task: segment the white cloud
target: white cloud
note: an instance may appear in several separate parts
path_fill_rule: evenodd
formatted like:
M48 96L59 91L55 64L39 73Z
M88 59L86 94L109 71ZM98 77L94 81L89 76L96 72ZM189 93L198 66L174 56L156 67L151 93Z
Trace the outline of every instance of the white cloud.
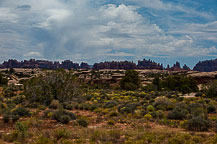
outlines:
M49 27L53 25L53 24L57 25L55 24L60 23L64 20L70 16L70 12L66 10L62 9L49 9L48 11L47 9L47 14L49 15L46 20L46 21L37 24L36 27L45 28L51 28Z
M205 40L209 40L215 42L217 42L217 21L214 21L209 23L203 24L187 24L182 27L179 27L179 30L175 30L170 32L172 34L185 34L189 35L195 39L199 40L197 41Z
M16 55L21 58L32 57L37 57L54 60L63 59L71 59L75 61L92 61L108 60L112 57L117 57L117 59L128 57L142 58L144 56L154 56L179 57L206 55L216 51L216 47L207 48L200 47L195 43L199 38L204 39L216 40L216 34L214 33L208 36L209 32L216 29L216 22L205 25L193 24L185 31L185 27L179 27L181 31L175 30L170 33L166 32L158 25L149 21L148 18L142 16L136 11L138 7L124 4L118 5L110 4L101 6L91 7L89 0L72 0L65 2L58 0L45 0L38 2L38 0L21 0L17 1L11 0L7 0L7 2L3 2L2 7L0 6L0 37L0 49L4 51L0 55L4 55L9 56L0 58L7 59ZM157 0L145 0L137 2L143 3L143 6L160 10L176 10L185 11L187 9ZM28 11L15 8L21 5L29 5ZM190 32L198 32L201 34L190 34ZM5 28L4 25L1 21L8 24ZM179 36L173 36L178 33L183 35ZM196 13L196 11L190 10L191 12Z
M24 56L25 57L36 57L34 56L38 57L41 57L42 55L38 52L27 52L29 53L25 53Z
M18 16L14 13L12 12L11 11L9 8L1 8L0 6L0 22L7 22L16 23L17 21Z
M211 19L215 18L214 17L211 13L206 12L202 12L194 9L191 7L187 7L183 5L179 4L179 5L172 3L166 2L162 0L135 0L133 1L139 5L139 6L153 9L159 11L174 11L183 12L189 17L193 17L197 16L206 18ZM127 1L131 1L133 0L129 0Z

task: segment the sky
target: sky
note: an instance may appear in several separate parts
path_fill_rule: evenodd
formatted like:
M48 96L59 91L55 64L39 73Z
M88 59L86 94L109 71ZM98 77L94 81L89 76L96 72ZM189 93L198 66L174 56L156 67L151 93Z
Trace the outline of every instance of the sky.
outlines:
M127 60L136 62L145 58L164 64L164 66L173 64L177 61L192 67L199 61L213 59L217 58L217 0L39 0L0 0L0 62L13 58L14 59L21 60L33 58L38 59L43 59L55 61L60 61L68 59L79 63L83 61L91 64L102 61L116 61Z

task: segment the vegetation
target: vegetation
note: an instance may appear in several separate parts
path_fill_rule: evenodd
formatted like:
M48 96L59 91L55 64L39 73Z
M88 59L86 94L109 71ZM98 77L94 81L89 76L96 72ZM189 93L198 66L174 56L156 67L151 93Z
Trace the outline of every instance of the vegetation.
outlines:
M8 83L8 79L6 78L0 73L0 85L6 85Z
M42 76L35 78L30 79L25 85L24 91L27 98L30 102L38 102L41 104L48 105L50 104L52 100L57 100L61 102L67 101L71 101L75 99L80 97L81 94L79 90L79 84L77 81L75 76L70 73L68 73L64 71L55 71L57 72L47 73L46 76Z
M184 93L197 92L198 90L197 84L195 80L191 77L187 77L183 75L172 75L174 76L169 76L165 78L164 77L161 79L158 77L154 79L153 83L157 88L159 90L176 91L178 91Z
M4 132L0 137L0 143L31 143L35 144L72 143L118 143L122 144L141 143L164 143L168 144L179 143L217 143L217 118L216 107L217 103L215 93L216 82L208 84L199 92L196 81L192 78L181 75L160 75L153 74L155 78L152 85L154 89L150 90L141 86L141 82L137 72L131 70L127 71L125 77L121 80L119 85L113 88L94 87L90 84L80 82L73 71L56 70L58 71L45 71L44 74L25 81L24 86L5 85L0 93L0 114L2 118L0 130ZM196 96L183 95L190 92L198 92ZM148 74L149 79L152 74Z
M134 70L129 70L125 72L125 75L120 82L120 85L121 89L128 90L135 90L139 88L141 84L140 85L140 80L138 72L137 72Z
M207 87L209 88L205 89L204 88L204 93L205 93L207 97L213 98L217 97L217 81L213 81L215 82L211 82Z

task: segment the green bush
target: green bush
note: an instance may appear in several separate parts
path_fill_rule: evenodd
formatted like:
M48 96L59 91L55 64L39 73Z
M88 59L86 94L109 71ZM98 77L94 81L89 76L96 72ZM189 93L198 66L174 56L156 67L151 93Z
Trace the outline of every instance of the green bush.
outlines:
M154 119L158 117L158 113L159 112L154 111L150 112L150 113Z
M198 115L202 115L202 116L207 114L205 105L198 102L194 102L196 103L189 104L188 107L189 112L194 116L192 117L200 116Z
M209 105L207 108L207 112L210 113L215 113L216 111L216 107L213 105Z
M72 104L67 104L65 107L65 109L69 110L73 110L74 109L74 105Z
M64 128L65 129L58 129L53 132L53 135L54 137L57 141L61 139L66 139L70 138L71 134L71 132Z
M111 108L118 105L119 104L115 101L109 101L111 102L107 102L104 106L104 108Z
M35 77L26 82L24 86L24 93L27 97L27 99L30 103L37 102L44 105L50 105L51 101L53 100L57 100L61 103L66 101L69 102L73 101L73 100L77 101L83 98L84 97L81 97L82 92L80 89L80 84L77 79L72 73L64 71L54 71L49 73L48 73L44 76Z
M50 118L49 114L51 114L52 113L53 115L53 110L47 110L43 112L43 118Z
M4 116L3 114L3 119L4 123L9 123L10 117L9 115L5 114Z
M152 105L148 105L147 108L148 111L151 112L155 110L155 109Z
M203 90L206 96L210 98L216 98L217 96L217 81L215 81L211 83L207 86L208 87L203 89Z
M15 127L18 132L18 134L17 138L20 138L23 143L25 143L25 141L28 137L29 135L28 131L29 127L28 123L24 122L16 122Z
M163 119L165 116L163 111L161 110L157 111L158 113L158 115L159 119Z
M115 125L115 121L113 120L108 120L107 124L110 125Z
M111 117L117 117L118 115L118 113L116 112L110 112L109 115Z
M179 108L177 107L175 108L171 111L168 113L168 119L182 120L185 119L188 112L188 111L182 108Z
M121 89L128 90L135 90L139 88L141 84L141 81L139 77L139 73L134 70L129 70L125 72L125 76L121 79L120 84Z
M170 98L164 97L157 97L155 100L154 105L156 109L161 110L169 110L174 107L174 104L168 99Z
M0 73L0 85L7 85L8 81L8 79L7 78L3 78L5 77Z
M60 104L58 100L52 100L50 105L49 108L56 109L60 106Z
M157 91L157 86L156 86L152 84L147 84L146 86L142 87L142 90L146 91L150 91L148 92L153 91Z
M17 122L20 118L20 116L16 115L12 115L12 120L13 122Z
M209 127L210 127L210 123L209 120L208 120L201 116L196 116L198 117L193 117L193 118L188 120L186 124L186 129L192 131L208 131Z
M188 75L188 77L183 75L171 75L173 76L169 76L165 78L159 79L161 78L155 78L153 81L153 85L154 83L155 87L156 85L158 90L162 90L177 91L184 93L197 92L198 90L197 83L193 77L189 77Z
M54 119L58 121L59 122L61 122L62 118L62 116L67 116L71 119L69 120L75 120L76 118L76 116L72 113L68 111L61 109L58 110L53 112L52 117L52 119ZM67 117L66 119L68 119Z
M51 138L48 138L42 135L43 136L38 137L37 141L36 139L36 144L53 144L53 142Z
M215 120L213 127L214 125L214 131L217 132L217 120Z
M68 124L70 122L71 118L70 116L66 115L62 115L60 118L60 122L64 124Z
M129 104L131 103L127 104L125 104L121 106L118 107L118 112L122 113L123 114L134 113L135 109L137 108L138 104L134 103Z
M78 119L77 122L80 126L85 127L89 126L88 125L88 122L84 119Z
M25 108L21 107L19 107L15 109L12 113L14 115L21 116L19 117L26 116L31 116L31 114L29 110Z

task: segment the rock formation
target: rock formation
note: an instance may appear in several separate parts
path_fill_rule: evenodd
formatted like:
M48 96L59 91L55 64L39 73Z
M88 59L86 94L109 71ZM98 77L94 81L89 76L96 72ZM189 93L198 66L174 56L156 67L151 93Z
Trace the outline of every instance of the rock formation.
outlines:
M217 71L217 59L213 60L209 60L203 61L202 62L200 61L194 66L193 70L203 72L208 72Z

